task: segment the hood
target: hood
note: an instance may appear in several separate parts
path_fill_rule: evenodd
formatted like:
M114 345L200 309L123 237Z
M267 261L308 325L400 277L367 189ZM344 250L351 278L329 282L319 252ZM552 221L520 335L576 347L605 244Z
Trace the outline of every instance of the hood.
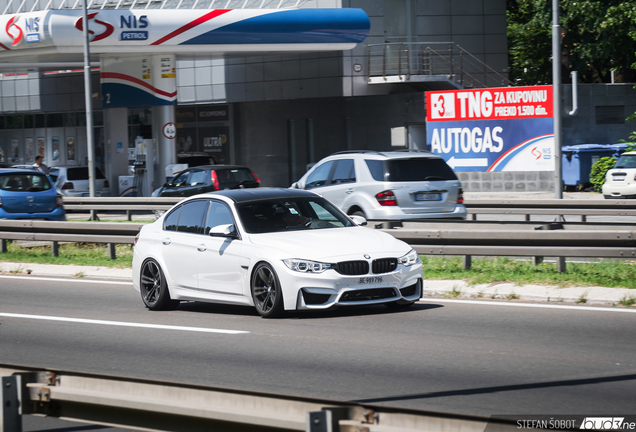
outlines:
M370 255L373 259L383 257L401 257L410 251L411 247L407 244L382 231L361 227L352 227L350 228L338 228L258 234L248 234L248 238L251 243L264 247L274 248L288 258L297 258L333 262L343 260L363 259L364 254Z

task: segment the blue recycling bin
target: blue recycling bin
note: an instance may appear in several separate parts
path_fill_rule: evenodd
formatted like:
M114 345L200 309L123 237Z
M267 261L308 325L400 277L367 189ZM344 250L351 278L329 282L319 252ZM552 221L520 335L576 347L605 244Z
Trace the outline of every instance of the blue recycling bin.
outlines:
M602 157L616 157L626 149L630 145L625 143L620 143L616 144L581 144L562 146L562 178L565 188L579 190L591 185L589 178L592 165Z

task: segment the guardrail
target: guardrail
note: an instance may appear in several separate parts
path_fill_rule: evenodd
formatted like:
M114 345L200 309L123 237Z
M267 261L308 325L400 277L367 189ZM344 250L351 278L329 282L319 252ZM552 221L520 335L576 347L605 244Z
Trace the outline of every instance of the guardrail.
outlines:
M133 244L136 235L144 224L140 223L94 222L61 222L30 220L0 220L0 253L7 253L7 240L40 241L52 241L52 256L59 256L59 242L75 242L102 243L107 245L111 259L115 259L115 244Z
M477 215L490 214L511 215L509 214L524 215L526 221L530 221L532 215L573 215L581 217L581 222L587 222L587 216L636 216L636 200L612 200L590 199L572 199L562 200L554 199L532 200L508 199L485 199L483 200L466 200L465 205L472 220L477 220Z
M468 432L483 432L487 425L493 431L511 431L517 428L516 421L428 411L411 410L350 402L243 391L214 387L82 373L0 364L2 403L0 432L22 432L22 414L40 414L91 423L176 432L207 431L215 430L264 432L293 431L318 432L402 432L456 430Z
M465 205L471 220L478 220L477 215L493 214L508 215L515 214L524 216L526 221L531 221L531 215L572 215L581 217L581 222L587 222L587 216L636 216L636 200L569 199L565 200L549 199L540 200L502 199L484 199L482 200L466 200ZM184 198L112 197L99 198L64 197L64 205L66 209L76 211L126 211L127 219L131 221L131 211L165 211Z
M402 227L392 228L390 223L379 223L374 226L406 242L422 255L447 255L464 256L464 268L470 268L471 256L511 256L556 257L559 271L565 272L565 257L584 257L636 259L636 231L631 227L611 227L597 226L590 229L587 225L569 226L559 223L511 224L482 223L466 221L462 223L425 223L411 222L403 223ZM57 256L58 242L91 242L108 244L111 259L115 259L115 244L132 244L143 223L83 222L57 222L22 220L18 221L0 220L1 252L7 252L6 240L53 241L52 254Z

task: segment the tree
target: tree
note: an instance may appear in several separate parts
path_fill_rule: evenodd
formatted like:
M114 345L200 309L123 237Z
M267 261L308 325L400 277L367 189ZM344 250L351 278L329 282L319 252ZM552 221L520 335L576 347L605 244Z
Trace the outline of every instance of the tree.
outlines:
M636 82L636 51L633 46L636 39L636 0L606 0L602 1L582 0L560 0L560 9L562 81L567 81L572 70L578 71L580 82L589 83L610 82L611 71L615 70L615 79L619 82ZM552 47L552 0L507 0L509 59L509 72L511 80L520 85L552 84L552 65L551 61Z

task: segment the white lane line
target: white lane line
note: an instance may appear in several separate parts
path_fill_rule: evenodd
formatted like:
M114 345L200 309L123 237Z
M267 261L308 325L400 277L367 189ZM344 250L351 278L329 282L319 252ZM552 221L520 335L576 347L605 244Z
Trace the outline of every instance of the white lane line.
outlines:
M589 306L567 305L542 304L528 303L510 303L506 302L470 300L452 299L424 298L426 299L420 299L420 302L435 303L453 303L470 304L492 306L500 306L534 308L562 309L591 311L602 312L607 312L636 313L636 308L608 307L595 307Z
M72 318L66 317L45 316L37 315L20 314L8 313L0 313L0 317L56 321L79 323L128 327L146 328L166 330L171 330L197 332L228 334L246 334L251 333L248 331L230 330L195 327L176 326L153 324L137 323L114 321Z
M0 275L0 278L12 279L31 280L45 281L68 282L97 283L102 283L124 285L132 286L132 281L128 282L122 281L115 281L104 279L94 279L72 278L55 278L49 277L27 276L28 275L22 276Z

